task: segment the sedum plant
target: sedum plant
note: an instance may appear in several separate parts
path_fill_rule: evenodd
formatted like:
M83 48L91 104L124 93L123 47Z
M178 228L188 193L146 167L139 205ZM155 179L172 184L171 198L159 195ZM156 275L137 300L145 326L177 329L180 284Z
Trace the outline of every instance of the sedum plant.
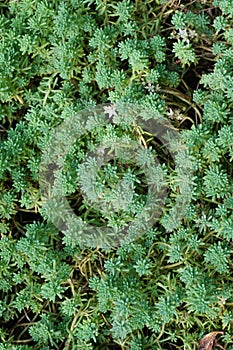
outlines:
M218 343L228 350L232 349L233 292L232 287L233 189L232 172L233 150L232 86L233 76L232 1L226 0L180 2L175 0L139 1L70 0L66 1L28 0L8 0L0 3L0 211L0 295L0 350L59 349L120 349L124 350L155 349L198 349L198 342L205 334L215 331L223 331ZM66 155L63 168L61 190L80 221L80 226L73 224L65 235L51 220L51 211L46 205L40 185L40 166L54 130L82 111L98 108L99 104L106 106L110 119L117 119L114 107L130 105L168 120L183 142L185 149L177 154L175 161L167 148L152 134L125 117L122 123L109 124L90 119L87 132L74 142ZM126 227L143 209L147 200L148 187L143 167L123 157L122 145L133 145L141 149L140 164L145 164L155 157L159 160L156 176L167 189L167 195L160 217L151 227L135 228L136 239L111 248L89 245L80 240L81 224L91 224L101 228L106 223L112 228ZM97 167L92 158L84 162L100 143L106 148L120 149L120 158L108 160L104 166ZM182 219L176 214L181 192L188 199ZM183 164L191 171L190 184L182 171Z

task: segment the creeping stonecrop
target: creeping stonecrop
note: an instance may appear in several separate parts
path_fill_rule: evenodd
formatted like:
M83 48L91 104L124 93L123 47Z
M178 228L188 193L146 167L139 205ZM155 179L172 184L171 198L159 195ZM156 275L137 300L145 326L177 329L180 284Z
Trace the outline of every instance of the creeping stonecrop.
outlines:
M217 343L228 350L232 349L233 292L232 288L233 190L233 33L233 0L196 1L160 0L83 0L5 0L0 3L0 270L0 350L60 349L81 350L198 349L199 339L207 340L214 346L215 340L204 335L222 334ZM151 211L146 212L145 207L151 200L149 190L156 178L158 189L165 184L166 190L158 219L151 226L131 225L131 235L135 238L113 247L87 244L79 238L89 224L102 234L103 227L110 227L116 234L119 227L128 228L133 220L142 213L151 222ZM49 165L52 135L60 127L62 136L53 147L56 164L45 180L56 185L55 189L63 195L78 220L69 222L71 228L65 233L52 221L51 210L44 195L40 169L45 156ZM154 133L131 121L129 112L120 124L111 122L116 119L115 106L135 106L135 110L148 111L171 126L167 141L161 142L159 127ZM110 122L101 123L98 115L86 124L70 125L80 131L85 126L85 131L70 147L63 160L59 152L70 136L61 128L72 117L104 105ZM129 145L141 150L139 162L125 157ZM104 164L95 164L92 157L97 151L106 157ZM177 141L169 148L171 135L179 135L183 149ZM64 211L58 206L57 218L63 220ZM151 172L145 172L145 164L154 165L155 159L159 167L148 167ZM54 200L52 209L59 203ZM53 197L54 191L46 191Z

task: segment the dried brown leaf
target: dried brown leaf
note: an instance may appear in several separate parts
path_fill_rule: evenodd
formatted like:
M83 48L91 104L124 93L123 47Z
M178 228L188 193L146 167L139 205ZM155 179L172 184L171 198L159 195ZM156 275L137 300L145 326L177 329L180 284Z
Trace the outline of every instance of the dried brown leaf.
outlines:
M217 332L212 332L206 335L200 340L198 350L214 350L216 346L217 347L218 347L224 350L224 349L221 345L217 344L215 339L218 334L223 334L223 332L215 331Z

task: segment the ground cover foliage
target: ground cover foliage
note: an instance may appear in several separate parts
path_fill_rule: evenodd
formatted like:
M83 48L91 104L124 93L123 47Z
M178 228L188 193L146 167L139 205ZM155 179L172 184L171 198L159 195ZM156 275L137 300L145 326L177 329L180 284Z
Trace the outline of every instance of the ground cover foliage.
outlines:
M217 342L228 350L233 349L232 330L233 308L233 273L232 254L233 224L232 171L233 149L233 0L196 1L106 0L10 0L0 2L0 187L0 230L1 234L0 249L0 349L24 350L33 349L120 349L124 350L157 349L197 349L199 340L208 332L223 331ZM71 235L63 235L50 221L39 189L39 167L42 153L51 131L66 119L84 109L105 103L129 103L156 111L169 120L179 132L188 149L190 159L184 157L180 161L184 163L191 159L193 164L192 197L182 221L176 221L172 211L179 193L178 178L173 162L164 148L150 135L129 125L122 127L96 127L75 143L66 158L63 184L65 193L77 215L96 226L105 220L112 228L130 222L145 204L147 189L141 169L133 164L123 164L118 160L110 161L99 171L95 185L104 193L103 202L116 207L114 212L106 210L103 218L81 194L90 190L84 180L82 192L78 185L83 169L80 165L86 154L98 143L109 144L109 140L134 140L143 147L147 147L159 159L169 193L161 216L155 225L136 240L110 250L83 246ZM120 200L127 202L127 210L121 211L117 206ZM125 197L121 198L122 189L117 186L119 179L123 180Z

